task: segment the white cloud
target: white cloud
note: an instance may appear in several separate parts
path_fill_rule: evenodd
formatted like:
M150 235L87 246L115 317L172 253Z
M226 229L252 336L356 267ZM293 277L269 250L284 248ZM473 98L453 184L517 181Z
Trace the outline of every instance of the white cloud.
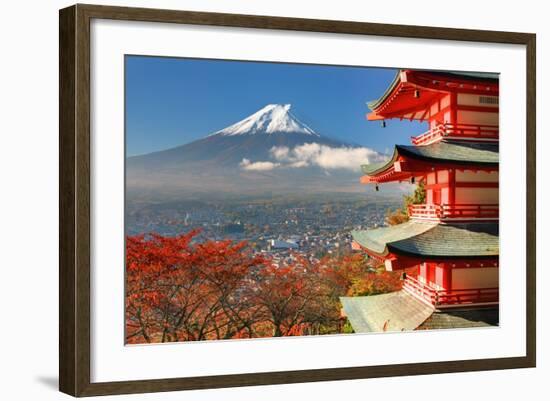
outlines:
M280 165L280 163L275 163L268 161L252 162L248 159L244 158L243 159L240 164L239 164L242 169L249 171L267 171L272 170Z
M303 161L298 161L288 164L288 167L294 168L298 168L305 167L309 166L309 163L307 161L301 160Z
M355 171L359 171L361 164L366 164L383 161L385 157L371 149L363 147L354 148L350 147L332 147L315 143L309 143L294 147L292 150L287 147L273 147L270 152L272 157L283 166L297 168L311 166L317 166L327 170L332 169L346 169Z
M242 169L250 171L268 171L279 167L294 168L300 168L312 166L323 168L328 174L328 170L339 169L343 169L355 171L360 171L361 164L369 164L384 161L387 157L369 148L363 147L332 147L315 143L308 143L292 148L285 146L274 147L270 149L270 157L275 161L262 161L252 162L248 159L244 158L239 165Z
M289 154L290 150L287 146L283 146L275 147L275 146L271 148L270 152L273 157L277 160L283 160L287 158Z

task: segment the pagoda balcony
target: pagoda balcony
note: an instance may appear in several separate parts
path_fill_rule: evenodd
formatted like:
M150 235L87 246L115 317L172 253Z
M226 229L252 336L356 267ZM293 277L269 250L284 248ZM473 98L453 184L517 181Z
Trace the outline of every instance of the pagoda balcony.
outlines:
M412 144L418 146L428 145L439 141L443 139L484 142L497 142L499 138L499 130L498 126L486 125L462 124L454 124L447 123L441 124L416 137L411 137Z
M408 213L410 218L422 220L450 220L454 219L459 220L498 220L499 216L499 204L456 204L452 205L448 204L414 204L408 206Z
M458 306L491 305L497 304L499 300L499 288L455 289L451 290L437 289L424 283L409 275L407 275L403 282L403 289L420 300L437 308L454 307Z

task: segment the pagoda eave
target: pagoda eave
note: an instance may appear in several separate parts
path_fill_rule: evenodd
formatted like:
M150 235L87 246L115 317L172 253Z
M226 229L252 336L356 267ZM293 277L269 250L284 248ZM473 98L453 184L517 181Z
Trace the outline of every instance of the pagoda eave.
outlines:
M355 243L368 254L378 259L397 260L402 267L415 265L424 260L445 262L449 261L469 263L473 261L480 261L480 263L496 263L499 257L498 222L442 224L438 223L417 221L413 219L398 225L374 229L352 232L352 236Z
M357 241L353 240L352 243L352 249L356 251L361 251L365 253L370 257L382 263L383 263L385 259L392 256L393 255L389 255L389 253L386 247L382 253L377 252L361 244Z
M396 146L392 156L386 163L361 166L364 174L359 181L364 184L403 181L414 177L423 176L432 171L447 170L494 171L498 171L499 166L498 153L498 144L486 143L473 143L440 141L441 142L423 146Z
M450 93L472 94L490 96L498 96L499 92L498 80L479 79L471 76L457 73L448 73L406 70L402 70L397 75L385 94L378 100L369 103L372 112L367 115L367 120L372 121L395 118L406 118L412 120L425 120L425 111L433 102Z
M376 261L384 264L387 271L394 271L405 270L428 261L432 263L445 264L452 268L469 268L473 266L484 266L489 267L494 266L498 266L498 256L490 255L468 256L445 256L445 257L430 255L424 255L420 256L394 249L389 245L382 254L374 251L353 240L353 249L363 252Z
M498 166L469 166L459 163L448 163L424 162L404 157L400 160L388 163L387 168L372 174L366 174L360 177L361 184L372 184L398 182L410 180L413 177L423 176L428 172L442 170L456 170L463 171L467 170L476 171L494 171L498 170Z

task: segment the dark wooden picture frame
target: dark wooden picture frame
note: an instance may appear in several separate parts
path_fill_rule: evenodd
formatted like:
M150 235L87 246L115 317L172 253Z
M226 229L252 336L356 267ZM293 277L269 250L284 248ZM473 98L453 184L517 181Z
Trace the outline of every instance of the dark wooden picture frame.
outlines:
M61 10L59 19L60 35L60 101L59 105L60 141L60 238L60 266L59 387L62 392L75 396L86 396L213 388L368 378L486 370L534 367L536 360L536 267L535 263L536 217L535 159L536 137L536 83L535 34L412 26L244 15L85 5L75 5ZM333 33L512 44L526 45L527 94L527 117L526 124L527 158L526 275L526 356L501 358L325 369L163 379L91 383L90 378L91 353L90 348L90 91L90 23L93 18L116 20L138 21Z

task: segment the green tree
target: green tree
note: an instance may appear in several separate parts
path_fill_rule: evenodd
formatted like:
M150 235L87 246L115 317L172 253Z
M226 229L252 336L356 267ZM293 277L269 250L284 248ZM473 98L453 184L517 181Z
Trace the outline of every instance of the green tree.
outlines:
M416 187L412 195L408 195L404 196L404 209L407 210L409 205L418 204L424 204L426 200L426 191L424 181L420 181Z
M424 181L420 181L411 195L405 195L403 199L403 207L393 210L388 208L386 215L386 220L387 224L391 225L395 225L403 223L409 220L409 216L408 211L410 205L420 204L424 204L426 200L426 191Z

